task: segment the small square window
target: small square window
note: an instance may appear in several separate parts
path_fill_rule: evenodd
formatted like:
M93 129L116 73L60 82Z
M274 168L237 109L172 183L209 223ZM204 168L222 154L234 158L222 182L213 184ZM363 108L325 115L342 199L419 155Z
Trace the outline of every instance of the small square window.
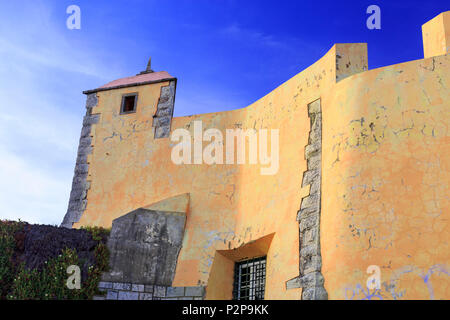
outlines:
M258 258L242 261L235 264L235 277L233 295L234 300L264 300L265 288L266 264L266 256Z
M134 94L129 94L123 95L122 100L121 110L121 114L130 113L132 113L136 111L137 97L137 93L132 93Z

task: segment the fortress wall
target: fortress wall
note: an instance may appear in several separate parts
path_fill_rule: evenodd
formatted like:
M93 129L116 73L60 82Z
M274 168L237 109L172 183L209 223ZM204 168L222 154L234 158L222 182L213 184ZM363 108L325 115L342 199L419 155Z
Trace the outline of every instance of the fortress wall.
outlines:
M166 89L170 81L96 92L98 102L89 111L96 119L81 134L91 144L86 153L83 144L80 156L84 176L75 178L70 202L76 207L64 222L75 227L90 225L110 227L113 220L139 208L189 192L189 198L184 237L171 287L206 287L206 299L231 299L234 261L267 254L266 299L297 299L311 297L304 266L321 272L325 279L324 286L330 299L406 298L411 299L445 298L450 295L448 234L450 145L448 128L450 92L450 58L448 54L367 71L367 48L365 44L336 44L318 61L248 107L238 110L167 119L172 110L171 95L175 88ZM193 136L196 121L201 121L203 129L216 128L226 137L226 129L255 129L259 140L262 129L278 130L279 146L279 165L274 175L261 175L262 164L227 164L175 164L171 158L172 148L179 142L170 142L169 131L184 128ZM448 52L446 44L448 12L423 25L425 56ZM311 202L320 231L309 232L311 226L296 221L299 210ZM136 113L119 115L122 94L139 92ZM367 292L367 268L373 264L381 269L381 288ZM305 244L306 235L321 249L312 259L300 250ZM321 162L307 164L308 148L321 145ZM313 101L320 101L321 124L315 123L313 112L307 113ZM321 172L311 184L304 175L305 171L321 167ZM299 231L303 239L299 246ZM314 130L321 127L321 135Z
M217 250L232 251L248 243L274 233L267 255L266 299L300 299L301 289L286 290L286 281L299 275L299 232L296 218L302 197L309 195L309 187L301 188L302 178L306 165L304 149L308 142L310 123L307 111L307 105L332 89L336 81L367 68L366 46L362 44L337 44L323 58L247 108L232 111L173 118L171 131L182 127L193 133L194 121L202 120L203 130L216 127L225 135L225 130L234 128L251 129L274 129L279 129L279 171L274 175L261 175L261 165L208 165L204 164L176 165L171 161L171 150L176 143L167 138L154 139L154 130L152 123L161 90L169 82L98 92L98 103L94 112L101 114L99 123L93 127L94 152L90 156L89 176L93 177L87 197L87 207L80 221L73 226L92 225L111 226L112 220L140 207L184 193L190 193L190 205L187 215L185 236L179 257L173 286L188 286L207 285L210 278L219 278L210 274ZM139 91L136 114L119 115L120 102L122 94ZM215 288L229 288L232 277ZM232 262L233 254L227 257Z
M310 125L306 104L320 97L320 91L330 86L334 82L335 56L333 48L320 60L267 95L248 107L248 112L242 126L247 128L266 129L279 129L279 169L276 175L261 175L260 166L245 165L240 179L239 198L244 200L239 203L236 232L244 236L242 242L247 242L275 232L267 257L266 299L300 299L301 289L286 290L285 282L299 274L299 236L298 223L296 219L302 197L308 195L309 189L301 187L302 175L306 168L304 149L307 144ZM238 247L240 243L231 243L231 248Z
M449 225L450 137L448 120L450 116L450 55L441 56L408 62L373 70L350 77L338 83L333 91L323 97L323 171L321 241L325 286L331 299L403 298L410 299L444 299L450 296L450 270ZM378 265L381 270L381 289L367 292L366 281L369 275L366 271L369 265Z
M301 289L286 290L286 282L299 274L299 231L296 219L302 197L309 195L309 187L301 188L303 172L307 169L304 149L307 144L310 127L310 120L308 116L307 105L318 98L335 84L337 74L342 77L360 70L367 66L365 44L339 44L334 47L320 60L247 108L239 110L243 114L232 123L216 123L216 127L220 129L239 127L245 129L249 128L260 129L279 129L279 171L274 175L261 175L261 165L235 165L238 169L234 183L236 188L230 201L236 207L230 209L235 226L228 232L224 233L219 229L214 229L213 240L208 240L212 250L238 250L243 245L274 233L274 236L267 254L266 299L300 299ZM186 278L184 261L188 261L190 257L198 257L198 252L187 249L202 246L205 240L200 239L198 229L192 231L192 237L187 237L192 242L182 249L178 262L177 272L174 284L179 285L189 285L184 282ZM344 65L336 74L336 59L337 50L341 55L341 59L347 63L351 60L355 64L347 69ZM192 198L202 198L203 194L191 195ZM211 266L202 270L209 275ZM198 213L191 210L191 217ZM229 287L229 283L224 283L223 287ZM232 281L231 277L223 281ZM175 117L174 124L179 119Z
M257 239L273 232L275 233L268 254L266 299L300 299L301 289L286 289L286 282L299 275L299 226L296 220L302 198L309 194L310 190L308 185L302 188L302 177L307 168L305 154L305 148L308 143L310 127L310 119L308 115L308 104L318 99L335 86L336 78L343 78L351 74L362 71L367 68L366 44L336 44L318 61L247 108L246 127L279 129L279 169L276 175L261 175L259 166L245 165L240 180L239 196L244 201L240 201L236 229L239 234L247 234L246 241ZM238 245L232 243L232 248Z

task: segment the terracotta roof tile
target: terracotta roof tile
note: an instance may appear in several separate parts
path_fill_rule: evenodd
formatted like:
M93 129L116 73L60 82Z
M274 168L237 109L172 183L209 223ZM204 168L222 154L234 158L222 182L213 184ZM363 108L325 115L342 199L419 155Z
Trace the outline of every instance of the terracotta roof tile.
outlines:
M164 71L159 71L161 72L156 72L137 75L135 76L127 77L115 80L108 83L98 88L100 89L133 84L144 82L159 81L165 79L169 79L173 78L168 72Z
M166 80L171 80L176 79L165 71L158 71L160 72L145 73L134 76L122 78L112 81L96 89L90 90L85 91L84 93L89 93L99 91L107 90L111 88L122 87L130 86L139 84L144 83L158 82Z

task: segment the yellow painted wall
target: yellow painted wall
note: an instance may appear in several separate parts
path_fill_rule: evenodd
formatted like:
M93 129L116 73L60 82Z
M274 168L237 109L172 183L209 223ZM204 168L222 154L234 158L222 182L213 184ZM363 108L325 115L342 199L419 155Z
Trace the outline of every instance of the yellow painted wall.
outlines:
M372 294L379 295L384 299L402 298L411 299L450 299L450 246L449 202L450 160L450 76L450 56L446 55L373 70L347 78L337 84L333 93L323 98L323 186L321 240L325 286L332 298L365 298ZM368 275L365 271L369 265L378 265L381 269L381 291L362 292L357 286L365 286Z
M450 11L447 11L440 14L426 23L422 27L422 32L424 52L424 57L427 58L440 55L443 55L450 52Z
M260 165L175 165L171 160L171 147L176 144L168 138L154 140L152 117L156 110L161 87L169 82L98 92L98 104L92 112L101 114L99 123L93 126L93 153L90 157L89 176L91 183L86 211L75 227L86 225L111 226L112 220L133 210L178 195L189 193L185 236L179 257L173 286L215 285L207 288L207 298L231 298L231 282L219 280L230 275L230 263L219 264L225 258L224 252L273 234L267 253L266 299L300 299L301 289L285 290L285 282L299 274L299 232L296 217L302 197L309 194L308 188L301 188L302 175L306 168L304 149L307 143L310 126L306 105L321 97L323 119L321 245L325 283L330 299L365 298L357 290L358 284L365 284L367 266L373 264L381 266L383 283L397 273L399 280L383 292L383 298L392 298L392 289L408 298L428 298L430 290L417 273L433 272L433 296L450 298L448 276L437 271L448 267L449 215L448 197L449 143L448 122L450 73L448 55L367 71L367 48L365 44L335 44L324 57L256 102L245 108L231 111L173 118L171 129L186 128L193 134L193 121L202 120L203 130L216 127L225 135L225 129L279 129L279 172L274 175L260 175ZM122 94L139 91L136 114L119 115Z

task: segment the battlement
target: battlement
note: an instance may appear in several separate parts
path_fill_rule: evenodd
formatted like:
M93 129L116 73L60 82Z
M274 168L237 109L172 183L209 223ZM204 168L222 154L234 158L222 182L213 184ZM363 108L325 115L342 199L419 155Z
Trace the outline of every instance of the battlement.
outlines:
M450 11L447 11L440 14L423 25L422 26L422 30L424 53L425 58L442 55L450 53Z

